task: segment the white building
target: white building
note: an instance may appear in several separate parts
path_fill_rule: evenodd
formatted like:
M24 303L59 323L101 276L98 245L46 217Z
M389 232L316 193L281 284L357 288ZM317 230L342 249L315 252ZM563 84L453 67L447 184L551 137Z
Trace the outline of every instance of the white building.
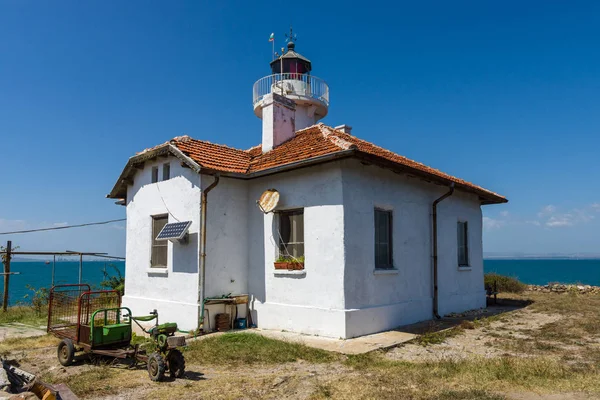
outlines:
M332 128L317 122L328 114L329 88L325 82L311 75L311 62L294 51L294 42L288 43L288 52L271 64L272 74L254 84L254 111L262 120L262 144L246 151L181 136L131 157L108 197L121 200L127 209L126 279L124 304L140 315L156 307L164 320L176 321L183 329L197 329L202 311L199 299L230 294L249 294L252 322L261 328L292 331L338 338L349 338L394 328L440 315L485 307L483 277L481 205L507 202L504 197L401 156L355 137L347 126ZM159 241L154 239L166 222L191 221L187 241ZM281 197L274 212L263 213L256 203L266 189L276 189ZM203 269L201 231L201 193L206 193L206 257ZM281 254L304 262L303 269L284 270L273 267ZM211 327L215 327L214 316L223 306L207 306ZM240 306L241 318L246 311Z

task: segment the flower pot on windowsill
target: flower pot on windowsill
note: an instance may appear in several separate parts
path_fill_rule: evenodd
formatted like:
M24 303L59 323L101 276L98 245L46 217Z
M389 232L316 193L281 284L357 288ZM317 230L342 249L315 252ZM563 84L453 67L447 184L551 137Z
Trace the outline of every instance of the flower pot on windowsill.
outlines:
M273 263L276 270L303 270L304 268L304 262L290 261L277 261Z

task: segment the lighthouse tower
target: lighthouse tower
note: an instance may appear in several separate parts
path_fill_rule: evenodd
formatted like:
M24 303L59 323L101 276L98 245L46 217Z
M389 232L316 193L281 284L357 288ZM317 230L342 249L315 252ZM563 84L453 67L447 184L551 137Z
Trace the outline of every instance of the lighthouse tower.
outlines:
M311 75L312 66L311 61L296 52L291 30L286 52L270 63L271 74L256 81L253 87L253 103L255 115L263 120L263 140L262 144L263 152L268 151L294 136L295 131L315 124L327 115L329 103L329 88L326 82L321 79Z

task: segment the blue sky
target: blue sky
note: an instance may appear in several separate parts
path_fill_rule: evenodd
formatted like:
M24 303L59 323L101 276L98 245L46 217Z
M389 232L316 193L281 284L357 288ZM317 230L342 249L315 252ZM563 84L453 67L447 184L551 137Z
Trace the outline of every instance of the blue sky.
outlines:
M484 207L484 249L489 252L600 252L599 130L600 126L600 2L528 1L483 2L479 1L370 3L368 7L351 7L348 2L289 3L253 2L56 1L0 0L0 159L4 168L0 193L0 231L123 218L126 210L105 197L130 155L181 134L246 149L260 142L260 120L252 112L252 83L268 73L271 56L270 33L275 33L277 47L284 46L283 37L291 21L298 36L297 50L313 61L313 74L329 82L331 93L331 110L324 122L330 125L349 124L357 136L507 196L510 204ZM124 224L10 237L25 249L101 251L124 255Z

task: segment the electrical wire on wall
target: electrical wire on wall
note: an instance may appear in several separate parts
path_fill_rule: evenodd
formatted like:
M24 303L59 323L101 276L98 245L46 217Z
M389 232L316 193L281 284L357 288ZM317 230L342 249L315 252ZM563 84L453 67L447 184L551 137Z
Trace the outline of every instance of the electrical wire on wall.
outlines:
M166 209L168 214L174 219L178 222L181 222L178 218L173 215L169 209L163 197L159 186L160 182L156 182L156 187L157 189L162 202Z
M268 238L273 246L278 249L279 257L282 257L286 259L292 260L295 262L302 262L297 258L289 253L288 249L280 233L279 224L278 225L276 231L279 238L279 244L276 240L272 235ZM275 213L274 212L274 216L279 214ZM281 251L283 246L283 252Z

